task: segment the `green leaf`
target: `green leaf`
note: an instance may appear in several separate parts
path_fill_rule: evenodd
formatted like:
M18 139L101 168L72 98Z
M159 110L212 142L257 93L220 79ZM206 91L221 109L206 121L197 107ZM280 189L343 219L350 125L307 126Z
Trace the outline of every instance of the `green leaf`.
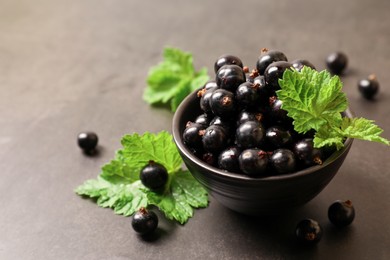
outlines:
M341 129L342 133L347 137L364 140L382 143L390 146L390 141L380 136L384 132L381 128L374 123L374 121L363 118L343 118Z
M176 220L182 224L184 224L189 218L193 216L193 208L206 207L208 204L208 199L207 192L201 187L199 183L195 182L191 174L187 171L180 171L173 175L172 178L169 192L162 194L155 193L151 192L148 193L148 197L149 203L153 204L160 208L165 214L167 218L172 220Z
M314 142L314 146L318 148L325 146L334 146L338 149L342 149L346 138L356 138L364 140L373 141L389 145L389 141L381 136L383 130L373 123L373 121L362 118L343 118L341 113L345 111L348 106L346 95L342 91L342 83L338 76L331 76L329 72L325 71L318 72L308 67L304 67L300 72L292 69L284 72L282 79L279 80L280 90L276 91L278 97L282 102L282 107L293 120L294 129L300 133L304 133L310 130L315 130Z
M113 184L101 178L94 179L88 180L83 184L76 189L75 192L80 195L88 196L92 198L96 198L98 206L106 208L113 208L115 213L120 214L127 216L131 215L141 207L146 207L148 203L147 196L143 191L143 187L140 181L133 182L132 184Z
M304 133L312 129L319 130L323 124L341 124L342 117L340 113L344 111L348 105L345 94L341 92L342 84L338 76L332 76L326 71L318 72L308 67L304 67L300 72L293 70L286 70L279 82L281 89L277 91L277 96L283 103L282 108L288 111L288 116L294 119L294 129L300 133Z
M125 135L121 141L123 148L117 151L114 159L102 167L102 170L97 179L88 180L74 191L80 195L88 196L96 199L97 204L102 207L109 207L114 209L115 213L127 216L132 214L141 207L146 207L150 205L156 205L170 219L176 220L183 224L193 215L193 208L206 207L208 203L208 198L207 193L193 177L189 172L181 169L183 162L175 145L172 137L167 131L163 131L157 134L147 132L142 135L136 133L131 135ZM140 170L151 160L157 162L165 166L169 175L169 181L165 190L163 193L156 193L143 186L139 179Z
M143 94L143 99L148 103L152 105L160 104L169 105L172 111L174 112L183 99L190 93L196 89L204 85L209 78L207 74L207 69L203 68L197 73L194 68L192 55L175 48L165 48L163 56L164 57L164 61L151 68L147 79L147 87Z

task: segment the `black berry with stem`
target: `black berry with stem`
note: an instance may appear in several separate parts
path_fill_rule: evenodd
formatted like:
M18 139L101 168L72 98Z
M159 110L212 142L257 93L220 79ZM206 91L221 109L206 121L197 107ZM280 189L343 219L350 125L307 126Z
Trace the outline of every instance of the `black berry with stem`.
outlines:
M223 55L217 59L214 65L214 70L216 74L220 68L225 65L236 65L242 68L243 68L243 64L240 58L237 57L233 55Z
M322 232L322 228L318 222L312 219L304 219L299 222L296 227L296 231L295 233L298 240L306 244L314 244L321 240L323 231Z
M92 132L82 132L78 134L78 146L86 153L93 153L98 143L98 137L96 133Z
M379 89L379 83L375 75L373 74L371 74L367 79L363 79L358 82L358 89L362 96L367 99L373 99L374 96L378 93Z
M274 151L270 157L270 163L272 167L273 170L278 174L285 174L287 173L294 172L296 168L296 162L294 153L291 150L282 148L283 149L278 149Z
M197 92L197 96L200 98L199 105L200 103L200 107L204 113L208 114L212 114L210 103L211 96L213 93L217 88L218 87L213 87L208 89L204 88L202 89Z
M246 174L250 176L257 177L265 175L267 170L269 158L268 157L268 153L262 150L258 149L246 149L240 154L239 159L239 166L241 171Z
M133 229L138 233L142 235L146 235L150 234L154 231L155 231L158 225L158 218L156 214L152 211L150 211L143 207L142 207L133 215L131 224L132 224Z
M142 184L146 187L154 191L157 191L163 188L167 182L168 178L168 173L165 167L162 165L152 160L150 160L146 166L144 166L140 172L140 179Z
M211 125L206 129L202 138L202 142L204 150L208 152L215 153L219 152L226 148L229 143L229 138L227 130L225 130L222 126L216 125Z
M279 82L278 82L283 76L284 71L292 67L292 64L286 61L278 61L270 64L266 69L264 73L264 77L267 85L269 89L275 91L280 89Z
M323 163L322 158L323 160L322 150L314 147L313 139L311 138L305 138L301 140L300 140L294 144L293 151L296 156L301 163L306 167L316 165L320 165Z
M239 157L241 152L239 148L237 147L230 147L221 152L218 158L218 167L221 169L231 172L238 172L239 170Z
M257 84L252 83L248 82L244 82L237 88L235 93L235 97L240 108L249 108L254 107L259 105L258 103L260 99L259 93L258 91L259 85Z
M331 223L338 227L344 227L350 225L353 221L355 217L355 210L353 205L351 201L349 200L344 201L338 200L331 204L331 205L328 210L328 217Z
M237 116L236 125L238 126L248 121L252 121L261 122L263 118L263 113L259 112L254 112L246 110L241 110Z
M258 105L262 107L264 107L267 103L271 93L268 89L266 84L264 76L258 76L254 78L253 83L253 84L257 85L257 89L259 96L260 102Z
M267 67L272 63L278 61L287 61L287 58L285 54L279 51L275 50L268 50L267 48L263 48L261 51L261 54L258 59L256 65L257 70L260 75L264 75L264 73Z
M239 148L244 149L251 148L260 147L263 142L264 137L265 133L264 126L263 128L262 124L256 121L248 121L238 126L236 130L236 143Z
M304 59L298 59L291 62L293 68L298 71L301 71L304 66L308 67L314 70L316 70L315 66L309 61Z
M235 113L236 109L236 101L233 93L227 90L223 89L216 89L212 94L209 101L211 110L212 111L214 115L222 117L231 117L232 114Z
M334 52L327 56L326 61L327 68L334 74L339 75L343 74L342 73L346 68L348 63L348 59L346 55L342 52Z
M188 122L183 132L183 141L187 146L191 148L198 149L202 147L202 139L204 132L207 127L207 126L198 123Z
M220 88L228 90L234 92L240 84L245 83L246 79L245 73L241 67L237 65L223 65L218 71L216 75L216 80L217 84Z

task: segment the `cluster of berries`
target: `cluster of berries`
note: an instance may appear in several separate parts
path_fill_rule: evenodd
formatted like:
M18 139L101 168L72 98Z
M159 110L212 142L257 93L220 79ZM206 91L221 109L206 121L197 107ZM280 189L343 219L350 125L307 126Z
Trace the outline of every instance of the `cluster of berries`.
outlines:
M202 112L193 121L188 122L183 133L183 140L186 145L199 158L209 164L230 172L245 174L254 177L289 173L320 163L330 154L313 146L313 133L300 134L293 130L292 120L281 107L282 101L277 98L276 91L280 89L279 81L286 69L294 69L299 71L305 66L316 69L309 61L300 59L289 63L285 54L279 51L263 49L256 63L256 69L249 70L238 57L231 55L224 55L217 59L214 66L215 72L215 79L208 82L198 91L199 103Z

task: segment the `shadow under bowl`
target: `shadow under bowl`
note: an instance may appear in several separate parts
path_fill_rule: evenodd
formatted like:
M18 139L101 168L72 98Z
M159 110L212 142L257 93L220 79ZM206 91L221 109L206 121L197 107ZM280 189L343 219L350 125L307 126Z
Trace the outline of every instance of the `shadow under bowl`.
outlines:
M251 177L241 174L228 172L209 165L204 162L193 154L183 142L182 137L183 132L188 121L193 121L198 115L202 114L199 104L199 100L196 90L184 99L177 110L173 119L173 133L174 141L185 164L188 169L197 181L219 202L226 207L243 214L259 216L264 215L277 215L302 205L308 202L321 192L328 184L336 174L344 161L352 145L353 139L347 138L343 148L335 152L321 165L314 166L292 173L283 175L262 177ZM352 117L350 110L346 110L345 116Z

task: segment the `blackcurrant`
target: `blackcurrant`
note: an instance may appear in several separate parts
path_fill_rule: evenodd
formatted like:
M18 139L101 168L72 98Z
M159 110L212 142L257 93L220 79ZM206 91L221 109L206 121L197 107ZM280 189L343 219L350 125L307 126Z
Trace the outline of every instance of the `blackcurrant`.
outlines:
M270 64L266 69L264 73L264 77L267 85L269 89L275 91L280 89L279 82L278 82L283 76L284 71L292 67L292 64L286 61L278 61Z
M218 86L223 89L229 90L234 92L240 84L244 83L246 81L246 77L244 72L242 68L240 66L236 65L223 65L218 71L216 75L216 81Z
M182 136L184 144L191 148L198 149L202 147L202 138L207 127L207 126L198 123L188 122Z
M142 235L146 235L150 234L154 231L155 231L158 225L158 218L156 214L152 211L150 211L143 207L141 207L133 216L132 221L131 223L134 230L138 233Z
M258 105L258 106L263 107L268 103L268 100L272 92L273 91L269 91L269 90L267 87L264 76L258 76L254 78L253 83L254 84L257 86L257 89L260 101Z
M223 55L217 59L214 65L214 70L216 74L220 68L225 65L236 65L242 68L243 68L243 64L240 58L237 57L232 55Z
M278 149L273 152L270 158L270 163L273 169L274 170L275 170L277 174L284 174L292 172L296 169L296 164L295 157L294 153L290 150L281 148L282 149Z
M368 99L372 99L377 93L379 89L379 83L375 75L371 74L367 79L363 79L358 82L358 89L364 98Z
M96 133L92 132L82 132L78 134L78 145L83 151L87 153L91 153L94 152L98 142L98 137Z
M293 68L298 71L301 71L304 66L308 67L314 70L316 70L315 66L310 62L308 60L302 59L298 59L291 62Z
M229 143L229 138L227 130L225 130L222 126L216 125L212 125L207 128L206 129L202 138L203 148L207 151L213 153L219 152L226 148Z
M222 118L218 116L215 116L210 122L209 126L213 125L217 125L222 127L228 134L230 133L232 128L233 128L233 123L231 119L232 118Z
M196 117L196 120L195 118L194 123L197 123L207 127L210 123L211 120L209 115L205 113L203 114L202 114Z
M353 205L351 201L349 200L344 201L338 200L331 204L331 205L328 210L328 217L331 223L338 227L342 227L350 225L353 221L355 217L355 210Z
M316 165L321 165L323 162L322 153L321 149L315 148L314 146L313 139L311 138L303 138L305 139L300 140L294 144L293 151L299 161L306 167Z
M266 122L270 125L274 125L276 124L284 126L286 128L291 128L293 120L287 115L288 113L286 110L282 109L282 106L283 102L275 96L273 96L269 98L269 108L267 112L267 118Z
M198 97L200 97L200 103L199 101L200 107L204 113L209 114L211 114L212 113L210 105L210 102L211 96L213 93L217 88L218 87L212 87L206 90L205 88L204 88L197 92Z
M318 222L312 219L304 219L299 222L296 227L296 231L295 233L298 240L306 244L314 244L318 242L321 238L323 233L322 228Z
M238 126L236 130L236 143L239 148L244 149L251 148L260 147L263 142L265 131L262 125L262 124L257 121L248 121Z
M201 159L206 163L213 166L216 165L217 160L216 156L212 153L211 152L207 152L203 154L202 153Z
M267 67L272 63L278 61L287 61L287 58L285 54L279 51L275 50L269 50L265 48L264 48L261 50L261 54L258 59L256 65L257 70L261 76L262 75L263 75Z
M221 169L231 172L238 172L239 170L239 161L238 163L239 157L241 152L239 148L235 147L230 147L221 152L218 158L218 167Z
M239 159L239 166L241 171L247 175L255 177L265 175L268 165L268 161L269 161L267 152L264 151L259 149L246 149L240 154Z
M159 190L163 188L167 182L168 178L168 173L165 167L162 165L152 160L150 160L147 165L142 168L140 172L140 176L139 176L142 184L146 187L152 190Z
M327 56L326 61L327 68L334 74L339 75L341 75L347 66L348 62L348 58L347 57L344 53L340 52L334 52Z
M263 113L259 112L253 112L245 110L242 110L237 116L237 120L236 122L237 126L238 126L248 121L254 121L261 122L263 118Z
M266 142L268 146L272 149L280 148L282 147L286 147L292 143L292 137L290 131L286 130L280 126L273 126L266 129L265 138L266 136Z
M214 115L222 117L230 117L236 110L236 101L233 93L227 90L223 89L216 89L212 94L209 101L211 110L212 111Z
M260 99L259 93L258 91L259 85L248 82L244 82L237 88L235 93L235 97L240 108L249 108L254 107L259 105L258 103Z
M218 87L216 82L214 81L216 80L211 80L207 81L203 87L205 90L213 89L217 89Z

